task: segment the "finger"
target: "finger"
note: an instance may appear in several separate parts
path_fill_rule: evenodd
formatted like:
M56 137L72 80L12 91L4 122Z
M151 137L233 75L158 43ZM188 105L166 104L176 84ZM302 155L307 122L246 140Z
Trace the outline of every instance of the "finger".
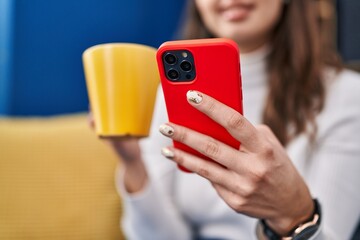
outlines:
M213 186L217 192L218 194L225 202L227 204L234 210L238 212L241 212L242 209L245 204L245 200L238 195L219 184L213 184Z
M162 134L171 138L176 141L184 144L204 155L208 157L218 163L228 168L237 172L242 173L246 172L241 162L248 158L247 153L242 152L227 145L213 138L208 136L185 127L170 123L161 125L159 129Z
M240 113L224 104L205 94L195 91L188 91L187 96L189 103L194 107L205 114L218 123L224 127L233 137L241 142L243 147L250 150L256 149L259 144L259 140L258 133L255 127L244 117Z
M222 184L233 181L233 175L230 171L215 163L207 160L205 160L178 149L171 147L166 147L161 150L162 154L169 159L170 159L189 170L207 179L213 183Z
M278 146L282 146L280 142L271 129L267 125L263 124L260 124L255 126L259 133L263 135L267 140L274 144L277 144Z
M237 212L250 216L257 218L269 218L270 216L274 216L274 209L269 203L261 201L256 201L256 199L252 199L250 200L236 193L235 193L223 186L218 184L213 184L213 186L219 195L231 208Z

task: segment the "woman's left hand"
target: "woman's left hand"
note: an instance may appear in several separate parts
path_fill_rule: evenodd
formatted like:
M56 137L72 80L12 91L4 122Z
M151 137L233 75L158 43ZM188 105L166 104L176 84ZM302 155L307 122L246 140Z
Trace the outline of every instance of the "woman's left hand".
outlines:
M304 181L292 163L283 147L269 128L265 125L253 126L249 121L236 111L208 96L197 92L192 92L188 97L189 103L195 108L208 116L222 126L236 139L242 143L240 149L235 149L213 138L184 127L170 123L161 126L160 131L165 135L194 149L216 162L208 161L175 148L167 147L162 150L163 154L177 163L209 180L220 196L231 208L240 213L257 218L265 219L268 225L281 235L287 234L290 230L310 217L314 209L312 198Z

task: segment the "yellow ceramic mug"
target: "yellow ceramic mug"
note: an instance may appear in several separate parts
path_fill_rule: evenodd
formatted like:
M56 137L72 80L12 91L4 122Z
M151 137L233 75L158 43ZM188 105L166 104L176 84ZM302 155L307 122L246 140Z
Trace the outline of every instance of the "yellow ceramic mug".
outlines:
M156 49L144 45L120 43L104 44L95 46L86 50L83 55L83 61L88 92L90 102L95 122L96 133L102 137L136 136L141 137L148 136L150 128L157 88L159 83L159 76L156 61Z

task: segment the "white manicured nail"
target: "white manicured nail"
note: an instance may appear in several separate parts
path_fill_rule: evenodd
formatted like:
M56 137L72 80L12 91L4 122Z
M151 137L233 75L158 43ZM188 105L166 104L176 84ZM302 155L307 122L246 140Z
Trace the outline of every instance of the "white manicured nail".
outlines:
M203 98L201 94L196 91L190 90L187 93L187 99L192 102L196 104L199 104L202 100Z
M162 155L166 157L166 158L170 158L170 159L174 158L174 152L168 148L166 147L162 148L161 151Z
M160 124L159 131L164 135L170 137L174 134L174 129L170 126L166 124L162 124L161 126Z

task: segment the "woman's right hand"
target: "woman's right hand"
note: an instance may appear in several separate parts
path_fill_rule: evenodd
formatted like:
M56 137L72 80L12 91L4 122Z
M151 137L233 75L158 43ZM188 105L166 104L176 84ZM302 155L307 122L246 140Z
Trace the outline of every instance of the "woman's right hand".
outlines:
M117 137L103 138L115 152L119 159L124 169L124 185L126 190L130 193L134 193L140 191L145 187L148 177L146 169L143 161L141 155L141 151L138 137L126 136L128 137ZM91 112L90 110L88 120L89 118L89 124L92 129L96 126Z

